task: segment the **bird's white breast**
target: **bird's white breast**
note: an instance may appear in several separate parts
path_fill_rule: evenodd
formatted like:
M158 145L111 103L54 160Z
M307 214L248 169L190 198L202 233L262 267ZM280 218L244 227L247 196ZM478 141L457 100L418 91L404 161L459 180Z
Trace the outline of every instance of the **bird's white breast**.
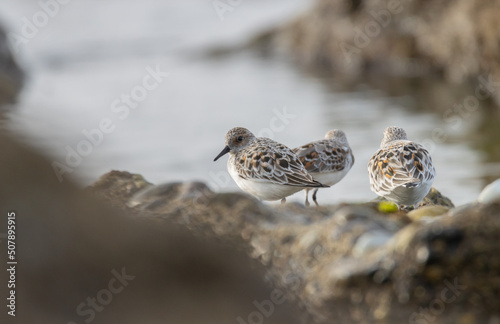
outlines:
M265 180L259 180L243 179L239 174L233 161L232 162L233 158L230 158L227 165L229 173L240 189L261 200L265 200L270 201L279 200L299 191L303 189L303 187L291 186L279 184L275 184Z

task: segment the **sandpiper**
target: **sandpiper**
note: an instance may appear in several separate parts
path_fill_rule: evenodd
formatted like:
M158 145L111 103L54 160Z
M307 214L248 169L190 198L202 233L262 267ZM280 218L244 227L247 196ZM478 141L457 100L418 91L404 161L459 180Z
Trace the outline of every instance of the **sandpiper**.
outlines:
M309 174L295 153L286 146L268 138L258 138L247 129L241 127L237 127L228 131L225 137L225 147L214 160L215 161L227 153L231 154L227 165L230 175L241 189L259 199L272 201L281 199L282 204L286 201L286 197L305 188L316 188L329 187L317 181Z
M325 185L331 186L342 180L349 171L354 163L355 159L344 132L340 130L335 129L327 132L324 139L312 142L293 149L308 172L312 175L314 179ZM319 188L315 188L312 196L314 203L318 206L316 194ZM306 197L305 204L309 206L308 194L311 188L305 188Z
M388 200L400 205L409 206L413 206L420 202L430 191L435 175L435 171L430 154L422 145L408 140L405 130L399 127L392 126L387 128L384 132L384 137L381 143L380 148L373 156L368 165L368 170L370 178L371 190L378 195L384 197Z

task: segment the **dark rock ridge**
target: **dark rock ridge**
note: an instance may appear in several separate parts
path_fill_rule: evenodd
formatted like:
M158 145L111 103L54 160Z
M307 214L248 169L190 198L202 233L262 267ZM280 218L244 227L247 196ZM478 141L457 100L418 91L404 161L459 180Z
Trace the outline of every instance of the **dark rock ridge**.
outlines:
M24 75L15 60L12 52L10 48L6 32L0 24L0 106L1 106L7 103L12 103L21 89L24 79Z
M139 176L123 172L114 171L103 176L89 191L112 202L127 202L122 208L129 209L141 219L157 222L169 220L189 229L199 237L215 238L233 248L244 251L267 267L269 280L286 292L289 299L300 305L307 322L337 323L497 323L500 319L500 247L497 242L500 237L500 202L477 204L456 208L435 189L426 197L426 205L408 214L402 211L390 214L378 212L376 202L309 208L291 203L279 207L263 204L242 193L215 194L202 183L170 183L158 186L151 185Z

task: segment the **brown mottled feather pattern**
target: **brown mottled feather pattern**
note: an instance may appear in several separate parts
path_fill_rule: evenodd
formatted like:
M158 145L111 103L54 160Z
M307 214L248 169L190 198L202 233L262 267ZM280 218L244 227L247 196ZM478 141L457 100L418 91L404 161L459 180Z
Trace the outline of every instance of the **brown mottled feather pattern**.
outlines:
M435 175L435 170L432 164L432 160L428 151L422 145L406 140L392 142L386 147L379 149L373 156L370 161L368 166L372 190L382 195L390 193L395 187L420 181L428 181L433 179Z
M298 147L293 150L297 155L308 172L316 173L340 171L347 167L350 168L354 162L354 157L350 148L346 146L342 146L334 145L331 140L326 139L311 143Z
M244 179L265 180L278 184L305 187L323 187L323 185L313 179L306 170L304 166L299 160L297 156L287 147L283 145L266 138L256 138L252 145L245 150L239 152L234 155L235 163L238 174Z

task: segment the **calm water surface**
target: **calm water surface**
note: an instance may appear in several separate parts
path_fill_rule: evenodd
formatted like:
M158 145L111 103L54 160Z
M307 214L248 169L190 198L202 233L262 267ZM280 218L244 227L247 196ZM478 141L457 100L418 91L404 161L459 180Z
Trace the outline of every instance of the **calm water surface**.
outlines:
M356 163L344 180L336 186L319 193L320 202L357 201L372 199L366 167L369 159L379 146L383 129L391 124L405 127L411 138L426 143L432 151L438 175L434 185L457 204L473 201L482 187L482 155L459 140L436 144L432 139L432 130L443 126L440 114L414 112L407 108L411 98L396 98L365 88L349 92L334 92L320 78L305 75L280 58L263 58L250 51L214 59L199 54L215 45L243 44L258 32L292 18L310 6L308 0L246 1L220 19L210 1L119 0L87 1L74 0L64 7L26 44L20 45L19 58L29 75L29 79L18 103L9 113L7 127L21 138L40 148L55 161L64 162L67 146L74 149L85 138L82 132L97 128L103 119L110 119L114 128L69 175L84 185L91 183L104 173L113 169L139 173L153 183L181 180L203 180L219 191L238 190L226 171L226 157L214 163L213 159L224 146L224 136L227 130L235 126L245 126L257 134L270 137L292 147L323 137L327 130L338 127L346 132L356 157ZM23 16L29 19L40 10L38 1L18 0L3 0L0 6L0 17L9 30L19 32L23 26ZM112 109L113 102L131 94L148 73L147 67L169 73L156 88L147 92L143 100L127 114ZM303 201L303 193L297 193L290 200Z

